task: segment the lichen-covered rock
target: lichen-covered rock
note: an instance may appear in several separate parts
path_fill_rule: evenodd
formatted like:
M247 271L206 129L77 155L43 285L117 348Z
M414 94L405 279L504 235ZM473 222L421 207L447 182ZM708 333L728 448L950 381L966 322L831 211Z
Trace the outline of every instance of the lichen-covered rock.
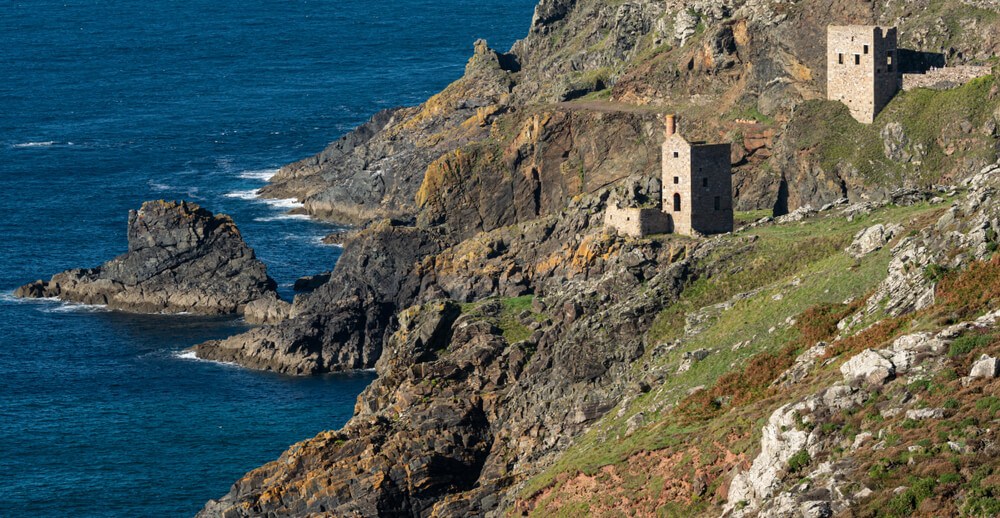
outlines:
M771 496L780 487L781 479L780 474L786 469L789 459L807 447L809 432L798 428L798 412L807 409L804 403L786 405L774 411L762 431L760 454L754 460L749 470L738 473L729 486L727 510L733 510L741 506L754 511L762 500Z
M242 313L248 303L260 299L277 300L276 284L267 274L265 265L257 259L252 249L247 245L230 217L226 215L214 215L196 204L185 202L149 201L137 211L130 211L128 219L128 252L96 268L70 270L55 275L48 281L37 281L21 287L15 292L15 296L28 298L55 297L68 301L104 305L116 310L144 313L169 313L188 312L204 314Z
M995 378L1000 376L1000 361L996 358L986 355L982 355L973 365L970 371L969 377L974 378Z
M842 365L840 370L844 377L845 381L850 382L858 379L862 379L871 384L876 385L882 384L892 378L895 373L895 366L892 361L886 358L878 352L872 349L868 349L853 357Z
M871 253L880 249L903 230L901 225L888 225L878 224L862 230L856 234L852 243L846 250L848 254L855 258L861 258Z

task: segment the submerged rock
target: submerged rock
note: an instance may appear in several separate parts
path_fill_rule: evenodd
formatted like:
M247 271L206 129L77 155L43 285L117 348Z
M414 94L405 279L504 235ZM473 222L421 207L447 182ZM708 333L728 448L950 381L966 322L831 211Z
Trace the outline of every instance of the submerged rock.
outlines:
M55 275L48 281L39 280L21 287L15 291L14 296L25 298L55 297L66 301L105 305L113 309L138 313L172 313L227 314L243 312L247 304L258 299L277 300L276 284L267 274L266 267L245 242L229 215L216 215L196 204L185 202L149 201L137 211L130 211L128 221L128 252L96 268L69 270Z

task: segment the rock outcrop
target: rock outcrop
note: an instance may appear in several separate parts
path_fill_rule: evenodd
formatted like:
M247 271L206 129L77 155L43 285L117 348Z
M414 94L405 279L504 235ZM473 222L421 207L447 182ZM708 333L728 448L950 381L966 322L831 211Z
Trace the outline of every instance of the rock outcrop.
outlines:
M55 275L48 281L39 280L21 287L15 292L15 296L27 298L55 297L65 301L104 305L116 310L143 313L174 313L223 314L242 313L248 304L256 300L277 301L276 284L267 274L266 266L256 258L253 250L247 245L230 217L226 215L215 215L193 203L183 202L149 201L137 211L130 211L128 218L128 252L96 268L70 270Z

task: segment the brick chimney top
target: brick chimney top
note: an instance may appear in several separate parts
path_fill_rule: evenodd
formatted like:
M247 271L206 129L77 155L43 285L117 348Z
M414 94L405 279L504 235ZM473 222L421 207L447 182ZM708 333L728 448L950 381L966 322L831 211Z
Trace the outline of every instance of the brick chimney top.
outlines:
M672 136L676 133L677 129L677 118L675 114L670 114L666 116L665 122L666 126L665 134L668 138Z

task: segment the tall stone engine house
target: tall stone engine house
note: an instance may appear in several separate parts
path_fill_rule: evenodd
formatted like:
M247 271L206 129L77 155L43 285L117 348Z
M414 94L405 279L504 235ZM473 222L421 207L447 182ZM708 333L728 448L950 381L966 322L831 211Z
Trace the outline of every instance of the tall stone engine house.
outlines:
M668 115L666 119L666 136L662 149L662 210L670 216L673 232L686 235L699 234L706 235L733 231L734 219L732 201L731 154L731 144L709 144L702 142L689 142L678 133L676 117Z
M605 226L627 235L638 237L662 233L674 233L692 236L732 232L734 224L731 165L731 144L707 144L703 142L689 142L677 132L677 118L669 114L666 118L665 140L662 146L662 198L660 208L623 207L616 205L608 206L605 213Z
M828 99L842 102L849 107L852 116L860 122L867 124L873 123L876 116L902 88L902 79L897 48L897 31L895 27L887 28L876 26L828 26L827 51Z

